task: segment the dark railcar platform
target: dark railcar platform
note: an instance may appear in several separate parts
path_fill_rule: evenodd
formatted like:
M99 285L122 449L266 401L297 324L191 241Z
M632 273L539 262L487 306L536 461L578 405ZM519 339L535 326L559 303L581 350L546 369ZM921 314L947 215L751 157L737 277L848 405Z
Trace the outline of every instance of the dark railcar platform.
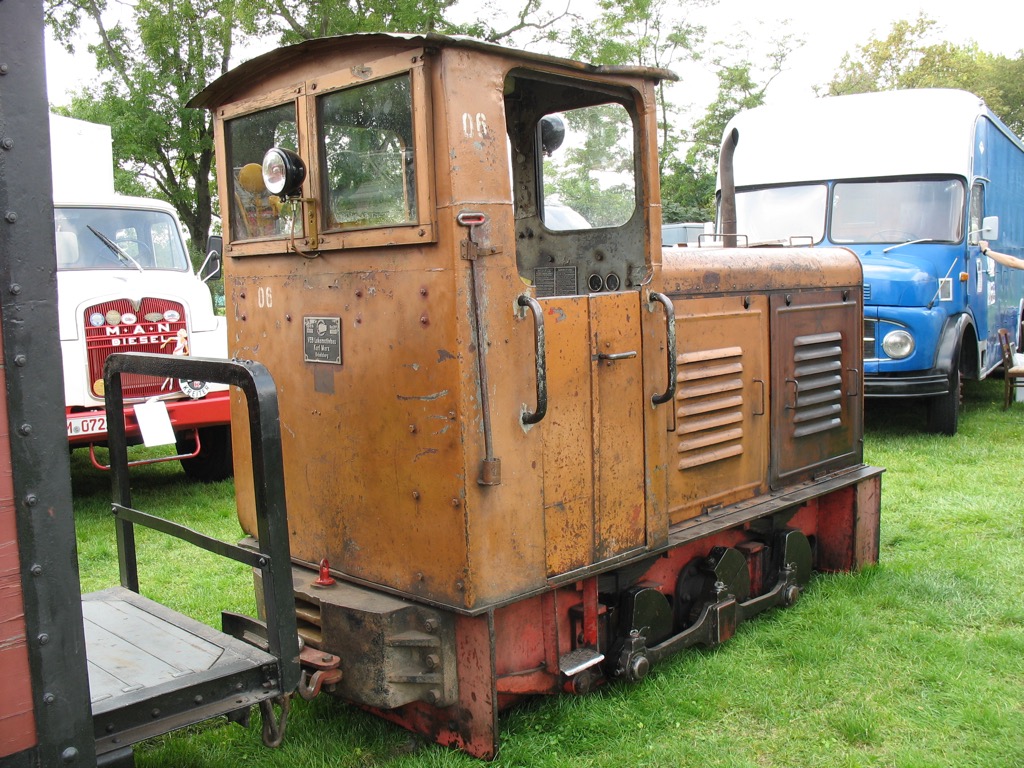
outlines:
M270 654L173 611L130 590L118 587L82 596L89 679L97 755L101 758L141 740L220 715L238 712L240 718L269 693L279 692L277 659Z

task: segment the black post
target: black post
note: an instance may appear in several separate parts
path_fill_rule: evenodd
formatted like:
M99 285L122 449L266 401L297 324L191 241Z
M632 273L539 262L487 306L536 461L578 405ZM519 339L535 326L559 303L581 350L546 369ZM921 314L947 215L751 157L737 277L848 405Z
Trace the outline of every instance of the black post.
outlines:
M5 765L92 766L96 764L88 681L64 411L62 367L58 335L48 113L44 64L43 4L38 0L0 0L0 307L7 392L13 493L37 741L35 748L5 759Z

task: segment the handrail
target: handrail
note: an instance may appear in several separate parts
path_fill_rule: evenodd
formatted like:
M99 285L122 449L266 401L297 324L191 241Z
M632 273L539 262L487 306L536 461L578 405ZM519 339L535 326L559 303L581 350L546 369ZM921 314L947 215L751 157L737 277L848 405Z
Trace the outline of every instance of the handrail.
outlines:
M124 404L121 377L125 373L206 381L234 386L244 393L247 405L252 458L259 555L270 653L279 660L281 692L290 693L297 687L300 678L299 651L292 582L279 415L276 387L268 370L258 362L132 352L111 354L105 363L104 379L115 518L121 585L136 592L140 591L133 524L145 524L208 549L201 541L209 539L167 521L151 524L150 515L133 512L128 474L127 443L123 414Z
M536 398L537 406L534 412L524 411L521 422L526 425L536 424L542 420L546 414L547 404L546 349L544 327L543 311L538 301L526 294L521 294L517 300L518 307L529 307L534 317L534 333L536 353L535 359L536 371Z
M677 365L677 345L675 312L673 303L667 295L653 291L649 295L649 300L652 311L654 302L660 303L664 308L666 316L666 337L668 381L665 393L652 395L651 402L656 406L673 400L676 390L678 370Z

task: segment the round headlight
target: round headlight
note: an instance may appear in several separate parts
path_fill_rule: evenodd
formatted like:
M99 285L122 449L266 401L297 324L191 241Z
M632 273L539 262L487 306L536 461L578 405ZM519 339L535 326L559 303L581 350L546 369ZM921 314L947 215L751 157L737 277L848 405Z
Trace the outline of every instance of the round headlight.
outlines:
M290 197L299 193L302 184L306 176L306 168L300 157L293 151L279 147L274 147L265 154L262 164L262 174L264 183L268 191L272 194L284 197Z
M910 333L904 330L897 330L887 333L882 342L882 349L889 358L894 359L903 359L909 356L913 353L915 346L913 338Z

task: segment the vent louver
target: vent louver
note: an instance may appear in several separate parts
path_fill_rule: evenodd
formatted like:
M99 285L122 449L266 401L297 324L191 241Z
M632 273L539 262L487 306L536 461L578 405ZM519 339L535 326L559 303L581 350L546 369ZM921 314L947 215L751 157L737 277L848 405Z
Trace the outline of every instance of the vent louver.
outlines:
M798 336L794 342L794 350L796 397L795 406L786 406L793 409L794 437L803 437L841 428L842 396L842 335L837 332Z
M742 350L739 346L716 349L678 355L677 421L678 451L682 455L677 468L685 470L742 454L743 449L743 369Z

